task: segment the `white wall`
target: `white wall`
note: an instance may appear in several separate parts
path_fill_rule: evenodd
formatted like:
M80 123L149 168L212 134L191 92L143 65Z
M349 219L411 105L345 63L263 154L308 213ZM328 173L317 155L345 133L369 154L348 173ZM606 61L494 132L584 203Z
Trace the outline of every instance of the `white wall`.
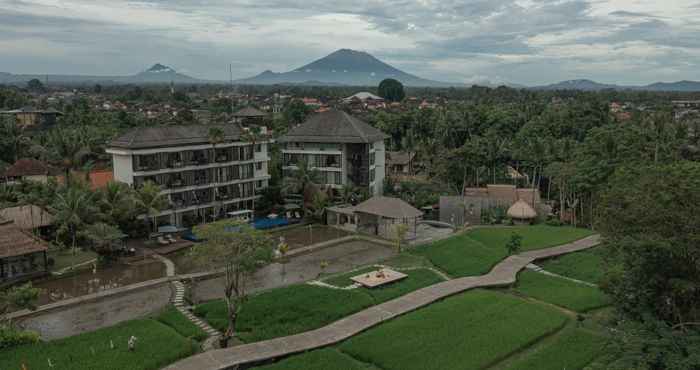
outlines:
M375 156L375 170L374 193L376 195L383 195L383 185L386 173L386 156L385 145L383 141L379 141L374 143Z
M132 155L127 155L112 153L113 163L113 172L115 181L126 183L133 186L133 179L134 175L133 172Z

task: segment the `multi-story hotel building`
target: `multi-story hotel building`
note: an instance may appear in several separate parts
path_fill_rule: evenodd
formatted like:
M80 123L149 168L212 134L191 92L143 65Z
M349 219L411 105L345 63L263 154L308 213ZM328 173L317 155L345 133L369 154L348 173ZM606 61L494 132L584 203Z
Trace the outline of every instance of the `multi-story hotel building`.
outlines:
M137 189L148 180L160 186L163 194L167 196L170 206L158 215L158 223L187 226L224 217L230 212L253 209L257 190L267 187L269 178L268 165L269 161L268 152L269 138L260 138L251 143L239 125L216 126L224 131L223 141L213 143L210 137L212 125L142 127L134 129L111 142L106 152L113 155L114 180L129 184Z
M319 172L322 184L336 189L350 184L367 189L370 195L382 195L385 174L385 149L384 140L389 137L372 126L342 111L330 110L312 116L302 124L292 129L278 141L283 144L283 170L286 175L297 169L302 160L311 168Z

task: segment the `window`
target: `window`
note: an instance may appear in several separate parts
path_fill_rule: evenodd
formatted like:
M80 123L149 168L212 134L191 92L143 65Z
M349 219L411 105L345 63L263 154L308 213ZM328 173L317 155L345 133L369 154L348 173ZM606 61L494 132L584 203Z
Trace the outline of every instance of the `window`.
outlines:
M264 187L263 182L262 180L258 180L256 183L256 188L261 189Z
M261 162L256 162L256 165L255 163L256 170L262 170L263 168L263 163Z
M375 169L371 169L370 172L370 183L375 181Z
M262 152L262 145L260 144L256 144L255 147L255 152L260 153L258 152Z
M370 162L370 166L375 165L376 153L370 153L369 158Z

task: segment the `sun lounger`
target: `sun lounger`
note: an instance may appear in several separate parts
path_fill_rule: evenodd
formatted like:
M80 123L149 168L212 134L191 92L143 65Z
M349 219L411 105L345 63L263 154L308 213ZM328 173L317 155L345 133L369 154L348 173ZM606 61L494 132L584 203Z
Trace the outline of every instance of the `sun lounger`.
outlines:
M287 219L292 219L293 217L291 212L286 212L286 215Z
M301 217L299 213L300 212L294 212L295 217L299 219L301 219Z
M171 243L175 243L176 241L176 240L172 235L168 234L166 237L167 240Z
M158 236L157 239L158 244L162 245L166 245L170 244L170 241L166 240L163 236Z

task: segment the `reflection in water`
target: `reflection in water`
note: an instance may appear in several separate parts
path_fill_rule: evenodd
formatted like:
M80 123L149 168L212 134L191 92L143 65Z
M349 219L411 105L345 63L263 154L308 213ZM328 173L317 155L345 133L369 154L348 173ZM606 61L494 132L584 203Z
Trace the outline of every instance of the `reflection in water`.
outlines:
M83 271L71 276L33 283L35 287L42 289L38 304L42 305L62 300L94 293L127 285L158 278L165 276L165 266L160 262L155 261L132 265L117 264L106 267L99 267Z

